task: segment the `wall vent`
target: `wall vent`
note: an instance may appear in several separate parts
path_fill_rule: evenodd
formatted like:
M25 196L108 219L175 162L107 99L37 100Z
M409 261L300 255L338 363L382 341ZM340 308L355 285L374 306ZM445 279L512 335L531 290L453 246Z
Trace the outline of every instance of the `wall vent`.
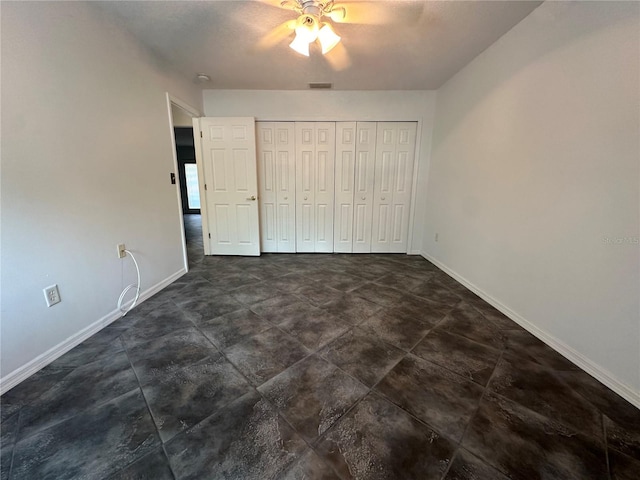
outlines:
M324 83L316 82L314 83L310 83L308 84L310 89L332 89L332 83Z

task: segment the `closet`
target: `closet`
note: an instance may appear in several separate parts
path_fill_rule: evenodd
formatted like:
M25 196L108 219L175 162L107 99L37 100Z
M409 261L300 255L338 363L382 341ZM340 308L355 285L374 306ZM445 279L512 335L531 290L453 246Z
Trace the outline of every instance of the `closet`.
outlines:
M406 253L416 137L416 122L256 122L260 216L261 252L273 252Z

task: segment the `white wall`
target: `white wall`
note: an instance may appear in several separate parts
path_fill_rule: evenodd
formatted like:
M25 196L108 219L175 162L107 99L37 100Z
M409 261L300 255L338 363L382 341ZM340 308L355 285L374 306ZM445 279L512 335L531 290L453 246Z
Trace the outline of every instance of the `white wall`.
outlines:
M121 288L136 279L129 259L119 260L116 255L116 244L122 242L137 255L142 271L142 290L149 289L183 269L180 219L175 185L169 183L169 175L174 169L165 91L199 108L202 96L189 82L182 83L167 73L124 31L105 17L92 4L69 2L2 2L2 247L1 375L4 389L56 356L56 349L77 338L87 327L95 329L113 317ZM47 309L41 289L57 282L63 302Z
M424 234L423 253L481 291L510 314L589 371L640 406L639 219L639 109L639 3L604 2L546 2L450 80L438 92ZM606 239L623 239L621 244L608 243Z
M204 90L203 95L205 115L210 117L221 116L251 116L258 120L275 121L418 121L417 152L418 171L416 177L416 207L410 224L417 220L410 238L409 253L419 254L421 250L423 229L421 223L424 216L426 175L428 170L431 137L435 104L435 91L354 91L312 90L298 91L250 90Z
M173 104L171 106L172 118L174 127L193 127L192 117L180 107Z

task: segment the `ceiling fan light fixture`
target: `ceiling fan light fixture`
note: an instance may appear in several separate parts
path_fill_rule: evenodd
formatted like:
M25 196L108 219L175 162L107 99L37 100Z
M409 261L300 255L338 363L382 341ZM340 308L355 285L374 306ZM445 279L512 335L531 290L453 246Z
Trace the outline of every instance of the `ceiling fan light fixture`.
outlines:
M295 51L299 53L308 57L309 55L309 46L310 42L306 41L307 40L297 34L296 36L289 46Z
M298 18L296 29L295 27L296 38L300 38L308 43L311 43L317 39L319 31L319 23L318 19L310 15L303 15Z
M318 31L318 39L321 45L323 55L327 53L333 49L340 41L341 37L336 34L328 23L324 23L322 28Z

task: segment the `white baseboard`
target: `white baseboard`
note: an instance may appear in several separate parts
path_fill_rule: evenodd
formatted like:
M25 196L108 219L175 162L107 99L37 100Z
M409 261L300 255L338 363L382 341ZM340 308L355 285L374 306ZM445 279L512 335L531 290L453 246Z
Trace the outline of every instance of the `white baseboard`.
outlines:
M5 393L61 356L122 316L121 310L116 309L96 321L52 348L0 379L0 395ZM141 293L138 301L141 303L155 294L182 276L187 272L184 268ZM130 302L124 306L130 305Z
M545 331L516 313L460 275L428 254L421 253L422 256L505 315L576 365L635 406L640 409L640 393L621 381L613 374Z

